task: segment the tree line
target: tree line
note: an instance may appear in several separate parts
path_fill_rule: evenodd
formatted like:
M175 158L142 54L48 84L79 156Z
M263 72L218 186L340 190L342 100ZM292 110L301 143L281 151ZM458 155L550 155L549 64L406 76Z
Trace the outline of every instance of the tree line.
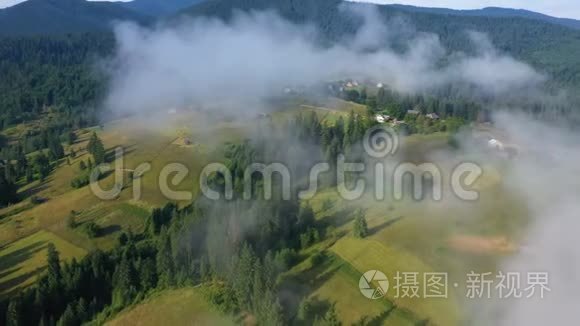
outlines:
M125 307L141 300L151 291L162 289L204 283L203 291L209 301L225 312L232 313L251 312L261 323L271 325L280 324L287 318L279 301L276 284L278 275L289 268L296 260L296 250L313 243L301 241L301 235L319 227L309 206L301 206L296 202L260 202L241 207L239 203L222 203L216 211L215 205L199 201L180 209L172 203L153 211L147 220L145 231L136 235L129 230L120 235L117 247L109 252L95 251L78 261L63 262L54 246L49 244L47 254L47 268L34 286L2 303L0 313L7 325L79 325L94 319L102 321Z
M26 185L36 180L43 181L48 177L52 170L66 158L66 162L70 165L71 159L75 158L76 152L71 148L67 154L62 144L72 145L76 141L77 135L72 132L59 133L63 129L54 128L47 128L36 134L29 130L20 141L0 147L0 199L0 207L15 203L20 200L17 192L19 185ZM106 151L102 142L94 131L90 136L86 151L92 156L85 162L81 160L79 176L72 180L71 185L76 188L88 185L90 173L93 166L103 163L107 160Z

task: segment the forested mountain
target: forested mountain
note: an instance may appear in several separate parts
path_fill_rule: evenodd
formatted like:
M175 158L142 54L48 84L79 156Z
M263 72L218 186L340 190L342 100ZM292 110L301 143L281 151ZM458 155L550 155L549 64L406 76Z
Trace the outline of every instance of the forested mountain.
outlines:
M415 7L415 6L394 4L389 6L400 9L409 11L429 13L451 15L476 16L499 17L519 17L539 20L552 23L577 29L580 29L580 20L564 18L560 18L522 9L516 9L496 7L487 7L482 9L464 10L458 10L443 8Z
M96 33L46 37L8 38L0 40L0 87L0 128L37 118L49 107L58 112L86 111L86 106L96 99L102 86L102 79L95 71L94 66L96 57L108 55L114 49L114 40L111 33ZM76 119L84 119L83 114L76 112Z
M36 118L48 107L61 111L82 110L98 99L99 90L103 87L104 80L95 74L95 59L114 50L114 41L111 33L78 34L87 30L102 30L116 19L147 21L142 15L133 13L120 4L92 2L81 0L30 0L21 4L0 11L0 90L3 96L0 100L0 128ZM530 64L554 78L553 87L562 87L576 89L580 84L580 31L538 20L518 17L503 17L456 15L414 11L394 6L379 6L379 11L384 20L403 17L420 32L430 32L438 35L443 45L451 51L474 52L473 45L466 32L472 30L486 33L498 49ZM317 26L321 33L323 43L329 44L355 32L363 21L339 9L342 0L210 0L185 9L178 15L219 17L227 20L234 10L272 10L289 20L299 24L307 23ZM71 33L77 35L29 36L36 33L55 34ZM2 34L23 34L28 36L12 36L2 38ZM143 4L152 3L148 0L136 0ZM184 4L181 0L172 4ZM351 4L359 7L365 4Z
M178 12L180 10L201 2L205 0L134 0L129 2L124 3L120 4L124 7L139 13L153 17L168 15Z
M420 32L436 33L445 47L451 51L473 52L473 46L466 31L477 31L487 34L493 43L499 50L531 64L538 69L554 77L558 85L580 85L580 44L580 31L546 22L519 17L503 17L454 15L412 11L386 5L377 7L384 21L395 18L403 17ZM274 10L286 19L298 23L309 23L317 26L327 41L335 41L357 30L363 22L340 10L341 0L285 0L281 1L259 0L215 0L199 4L185 10L181 14L193 16L211 16L229 19L235 10L247 11L256 10ZM351 4L361 6L366 4Z
M83 0L29 0L17 5L0 10L0 35L24 35L78 33L108 29L113 21L127 20L141 22L149 20L144 16L115 3L107 2L91 2Z

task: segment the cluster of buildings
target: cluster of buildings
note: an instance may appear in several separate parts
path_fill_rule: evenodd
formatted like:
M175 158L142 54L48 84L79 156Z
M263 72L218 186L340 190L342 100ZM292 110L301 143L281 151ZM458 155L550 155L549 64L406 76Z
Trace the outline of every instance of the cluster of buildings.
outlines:
M354 80L352 81L348 81L344 84L343 85L344 88L354 88L359 86L359 85L358 81Z
M332 84L328 86L329 88L329 90L333 91L335 90L335 86L337 87L339 92L343 92L343 91L351 89L356 88L360 85L358 81L354 80L350 80L352 81L345 81L333 84L335 85L333 86Z
M399 125L404 123L404 121L400 120L398 120L394 117L392 117L388 115L380 114L376 114L375 116L375 120L379 123L383 124L389 122L393 125ZM441 118L435 113L430 113L424 116L426 117L426 118L434 120L438 120ZM408 110L406 115L411 115L416 116L420 114L420 111L416 110Z
M401 125L406 123L402 120L398 120L397 118L389 116L390 115L376 114L375 116L375 120L379 123L383 124L385 123L389 123L393 126Z
M494 138L493 138L489 140L487 144L490 149L492 149L500 151L504 151L505 147L503 143L500 141Z

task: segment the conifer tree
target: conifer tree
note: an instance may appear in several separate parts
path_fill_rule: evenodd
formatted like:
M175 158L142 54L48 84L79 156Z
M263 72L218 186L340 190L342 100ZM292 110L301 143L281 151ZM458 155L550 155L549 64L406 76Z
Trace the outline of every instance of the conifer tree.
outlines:
M340 326L341 324L338 315L336 311L336 305L333 303L328 310L325 315L324 320L326 325L329 326Z
M76 310L77 317L79 321L84 321L88 319L89 319L88 309L87 304L84 298L81 297L78 302L75 310Z
M41 152L35 157L34 161L34 165L36 170L39 175L41 181L42 181L49 175L51 167L50 168L50 163L49 159L45 156L43 152Z
M60 288L62 277L60 264L59 253L51 242L48 246L47 259L48 279L48 283L51 290L54 291Z
M161 286L169 286L173 285L173 280L175 269L172 252L171 240L166 228L167 227L162 227L161 232L159 238L159 245L156 258L158 279Z
M137 273L132 263L129 259L129 255L126 251L122 256L121 260L115 272L114 278L115 280L114 284L113 305L121 307L131 302L134 298L137 292L138 281L137 277Z
M4 176L5 175L0 173L0 207L13 203L17 202L18 197L17 194L17 186L9 179Z
M157 276L155 263L152 258L147 258L143 260L139 269L139 276L141 289L145 291L156 287L157 283Z
M71 326L78 325L79 321L75 313L75 310L72 304L69 304L62 315L58 321L57 325L60 326Z
M20 297L15 297L10 300L6 313L6 326L20 326L24 325L23 322L22 310L21 299Z
M255 255L253 251L246 242L242 247L237 262L233 271L233 288L236 295L237 302L244 308L250 308L251 299L253 287L253 271L254 267Z
M105 162L105 155L106 155L105 151L104 146L101 140L100 140L95 132L93 132L87 146L87 151L93 156L95 165L98 165Z
M353 233L355 237L360 238L365 238L368 234L368 227L366 221L364 212L360 209L359 209L356 214L354 222Z

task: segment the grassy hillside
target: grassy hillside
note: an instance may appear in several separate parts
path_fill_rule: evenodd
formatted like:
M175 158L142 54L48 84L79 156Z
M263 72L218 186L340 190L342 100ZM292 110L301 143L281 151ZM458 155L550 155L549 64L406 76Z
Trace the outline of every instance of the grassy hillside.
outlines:
M497 270L499 263L517 251L519 241L524 233L528 214L524 205L502 187L501 173L492 167L486 167L487 172L477 187L481 192L480 200L473 203L462 203L447 199L445 204L425 202L387 200L378 202L369 196L350 202L343 201L336 192L331 190L318 193L310 202L320 223L328 226L327 233L331 235L329 239L301 253L302 262L294 267L284 278L283 284L300 296L311 298L322 307L335 302L341 320L350 323L366 320L388 325L408 325L427 320L435 325L461 325L468 317L464 314L465 276L469 271L492 272ZM448 299L433 299L396 297L394 278L398 272L419 272L419 283L423 285L422 272L447 272L449 278ZM384 272L392 284L384 300L369 300L361 296L358 290L358 281L362 273L374 269ZM444 146L439 135L429 136L411 136L406 141L409 158L420 160L421 156ZM353 212L359 208L364 208L370 236L364 239L358 239L352 236ZM312 257L321 251L326 260L320 265L312 265Z
M303 298L309 298L322 316L333 303L341 320L346 324L364 321L379 324L412 325L426 321L439 325L460 325L465 319L462 300L464 287L449 288L449 299L396 298L393 288L382 300L368 300L359 293L358 284L361 275L368 270L377 269L387 274L391 281L397 272L449 272L450 282L463 283L466 271L494 271L501 260L517 250L520 237L525 230L527 212L517 199L502 188L501 164L487 168L484 179L476 186L482 193L480 200L472 204L449 200L439 206L427 201L377 201L367 196L355 201L344 201L331 189L320 192L309 203L315 212L315 226L321 230L321 241L298 251L296 264L279 278L281 299L292 313ZM78 140L65 150L75 149L77 155L68 164L63 160L45 181L21 186L20 193L26 197L36 196L42 200L38 202L25 201L0 210L0 240L4 245L0 254L2 273L0 284L5 295L11 295L16 288L30 285L46 266L44 247L48 242L54 242L64 259L78 258L95 249L109 250L116 246L121 232L129 229L140 234L152 209L168 202L158 189L158 172L168 162L179 162L190 168L190 176L177 188L190 191L197 189L199 171L205 163L222 159L218 150L225 141L241 142L263 117L246 117L238 119L226 119L202 112L178 112L159 115L151 119L130 118L112 122L104 126L78 131ZM85 148L91 132L96 132L109 152L120 145L125 150L124 167L130 170L147 161L153 168L143 176L143 197L134 201L132 188L128 178L120 197L110 201L100 201L85 187L75 190L69 183L79 172L80 162L89 159ZM230 322L228 318L216 313L194 289L187 288L158 294L143 303L123 312L110 322L115 325L171 322L178 325L193 322L199 324ZM347 102L335 100L313 105L298 103L282 107L271 115L272 122L285 121L298 111L316 113L324 124L331 124L339 117L347 118L350 111L363 113L367 108ZM400 155L411 162L424 161L434 153L449 149L447 133L406 136ZM353 213L358 208L364 209L369 232L365 240L352 237ZM87 223L96 223L102 232L96 237L89 237L82 229ZM112 186L114 178L111 174L100 182L106 188ZM73 210L77 226L72 229L66 222ZM442 166L454 163L442 158Z
M231 319L214 310L203 298L198 289L187 287L176 290L169 290L155 294L144 302L137 305L122 312L115 318L104 325L111 326L145 326L168 325L182 326L191 325L214 325L218 326L235 325L236 323Z
M370 300L361 295L358 284L361 272L348 262L330 251L325 251L323 262L314 267L308 259L294 268L284 276L282 286L283 290L301 296L310 298L314 304L315 311L324 311L331 304L335 304L341 321L345 324L353 324L364 320L379 325L383 324L390 325L413 325L421 320L419 316L408 310L398 307L390 300L386 298L378 300Z
M63 260L69 260L73 258L79 259L86 254L86 250L73 245L54 234L48 231L41 230L29 236L20 239L8 245L3 246L0 250L0 297L3 297L12 295L22 288L33 284L37 276L43 272L46 264L46 250L49 243L54 244L56 248L60 253Z
M152 208L164 205L168 200L160 191L158 177L161 169L168 163L182 163L190 170L189 176L173 190L191 191L193 198L197 197L200 170L211 159L220 161L219 152L214 154L213 147L228 141L242 141L257 120L220 122L203 113L181 113L175 116L168 114L158 118L168 120L152 127L151 122L134 118L111 122L102 128L95 128L78 131L78 140L66 150L74 150L77 155L68 164L64 159L43 182L37 181L21 186L19 192L23 199L20 203L0 209L0 263L4 275L0 280L3 294L18 287L30 285L34 280L34 276L46 266L45 250L37 250L32 254L23 254L18 256L17 268L11 269L12 260L11 253L34 242L35 246L45 247L48 242L54 242L63 255L64 259L83 256L86 252L97 249L109 250L116 246L120 232L130 230L137 233L142 232ZM103 201L96 197L87 186L77 189L71 187L71 182L80 172L80 161L86 162L91 157L85 150L89 137L93 131L97 132L110 154L116 147L124 148L124 167L128 172L143 163L151 163L151 170L142 176L142 198L134 201L132 184L125 178L126 184L120 196L114 200ZM362 110L361 106L346 102L334 101L327 103L333 108L313 109L325 116L346 116L351 109ZM96 223L101 230L99 236L90 239L82 230L87 223ZM281 111L273 115L274 120L287 120L290 114L295 114L296 106L288 111ZM110 175L99 182L104 189L110 189L114 182L114 175ZM12 138L25 131L14 128L7 132ZM72 228L66 224L72 213L77 226ZM205 126L210 124L214 126L208 130ZM37 198L38 202L32 202L31 197ZM310 112L313 108L300 108ZM69 253L75 248L74 254Z

